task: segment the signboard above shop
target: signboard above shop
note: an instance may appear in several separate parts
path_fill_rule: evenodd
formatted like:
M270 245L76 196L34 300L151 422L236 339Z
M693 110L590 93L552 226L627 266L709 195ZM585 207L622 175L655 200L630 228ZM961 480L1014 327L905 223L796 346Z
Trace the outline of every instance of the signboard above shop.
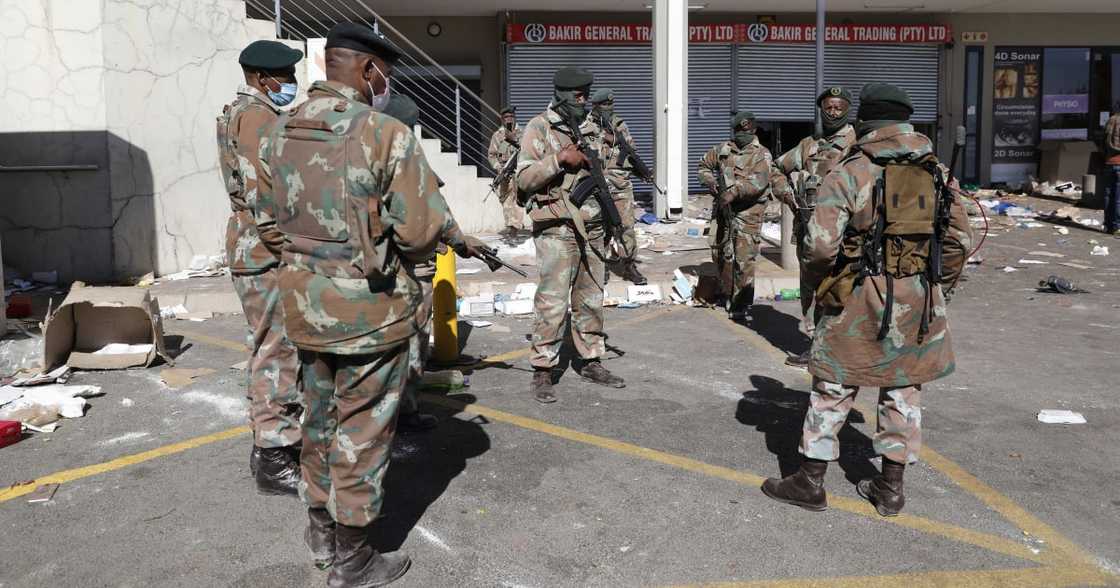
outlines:
M507 25L507 42L517 44L587 44L598 45L621 44L649 44L653 34L651 24L571 24L517 23ZM750 24L709 24L689 26L689 42L697 44L728 44L767 43L775 44L814 43L816 39L816 26L811 24L776 24L754 23ZM945 25L868 25L847 24L826 26L826 42L838 44L939 44L952 42L952 29Z

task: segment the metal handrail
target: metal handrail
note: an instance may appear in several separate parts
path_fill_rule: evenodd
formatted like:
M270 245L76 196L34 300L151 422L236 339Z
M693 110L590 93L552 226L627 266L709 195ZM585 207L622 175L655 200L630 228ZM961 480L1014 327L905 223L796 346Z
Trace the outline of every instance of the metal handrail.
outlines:
M97 171L101 168L95 164L76 164L54 165L25 165L11 166L0 164L0 172L56 172L79 171Z

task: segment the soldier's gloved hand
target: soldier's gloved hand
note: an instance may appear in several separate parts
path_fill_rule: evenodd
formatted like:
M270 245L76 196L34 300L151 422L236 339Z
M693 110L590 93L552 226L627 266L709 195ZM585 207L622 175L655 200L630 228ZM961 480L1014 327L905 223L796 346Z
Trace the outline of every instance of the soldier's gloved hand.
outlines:
M461 243L459 243L454 246L456 254L463 258L475 258L480 257L485 253L494 254L493 250L480 240L474 236L466 235Z
M557 154L557 158L560 164L566 169L570 171L575 171L589 164L587 157L573 144L566 147Z

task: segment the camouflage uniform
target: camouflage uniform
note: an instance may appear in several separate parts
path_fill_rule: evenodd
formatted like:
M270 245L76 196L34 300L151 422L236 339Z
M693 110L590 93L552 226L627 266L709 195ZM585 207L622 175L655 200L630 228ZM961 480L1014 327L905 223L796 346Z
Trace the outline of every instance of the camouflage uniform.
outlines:
M551 368L557 365L565 320L570 308L572 336L576 350L584 360L600 359L605 352L603 306L603 290L606 280L604 257L604 232L599 204L590 197L578 211L568 199L576 183L589 173L585 168L570 174L558 162L557 153L572 143L567 126L552 108L530 120L523 134L516 174L517 189L530 195L527 210L532 221L539 276L539 282L534 301L536 316L532 345L531 364L536 368ZM601 150L595 130L584 122L579 130L594 150Z
M741 150L733 140L715 146L700 160L698 172L699 181L714 193L718 193L717 174L722 174L727 189L735 194L731 207L734 214L731 227L724 226L724 221L716 211L719 205L719 194L715 198L713 209L713 226L711 230L712 258L719 272L721 292L730 299L731 308L745 308L753 304L755 267L761 244L761 230L764 212L771 193L781 193L789 189L786 180L773 164L770 152L756 139Z
M296 349L285 335L283 311L279 306L278 270L280 261L261 241L251 209L257 197L256 166L260 141L280 115L280 111L263 93L249 86L240 86L236 100L225 108L218 120L218 140L221 170L233 210L227 225L226 251L233 282L250 328L248 340L251 352L247 373L248 377L249 418L256 446L263 448L295 446L301 439L299 418L302 410L302 400L297 384L299 365Z
M457 243L463 239L413 134L399 121L372 111L359 92L335 81L313 83L306 101L280 120L261 144L260 197L256 213L263 241L283 258L280 282L288 335L300 351L307 413L304 423L301 494L312 509L326 508L337 523L352 527L368 526L378 515L382 501L381 483L387 466L401 395L409 376L409 343L424 323L422 290L411 265L430 256L442 234Z
M507 130L504 126L493 133L488 150L488 157L490 165L496 172L500 171L517 151L516 144L520 143L522 136L521 128L516 126L512 131ZM512 177L499 186L499 195L507 228L519 229L523 228L523 214L520 206L517 201L517 189Z
M886 339L877 340L884 309L885 276L867 276L848 293L841 281L821 282L837 275L859 254L859 242L870 233L875 215L872 203L872 186L883 173L883 163L914 161L932 153L932 143L907 123L896 123L874 130L858 140L851 155L827 176L818 193L817 206L803 242L805 256L802 262L811 284L820 288L817 292L822 315L814 335L809 368L814 380L810 406L805 418L800 450L806 457L826 461L838 459L838 435L860 386L880 386L878 425L874 440L875 452L903 465L916 461L920 447L920 385L948 375L955 369L943 289L934 283L928 293L921 275L894 278L894 308ZM945 284L955 284L963 268L972 232L962 205L955 199L943 251ZM928 334L918 337L926 301L930 304Z
M855 129L849 124L842 127L839 131L825 138L806 137L796 146L778 158L774 164L791 179L791 184L796 184L795 175L801 175L801 181L806 187L806 204L811 207L814 205L815 193L828 172L847 156L856 139ZM809 317L814 296L812 286L808 283L806 274L801 272L800 299L804 316ZM800 229L793 236L799 258L804 256ZM792 190L781 200L793 210L797 211ZM810 321L805 327L812 333L812 325Z
M619 212L623 225L620 262L633 262L638 252L637 237L635 228L635 214L636 206L633 185L630 178L633 167L628 159L623 159L620 146L614 137L621 137L634 149L634 141L626 123L617 115L612 115L611 129L602 129L596 117L593 113L588 118L586 123L600 139L602 147L600 155L604 168L604 173L612 192L612 198Z

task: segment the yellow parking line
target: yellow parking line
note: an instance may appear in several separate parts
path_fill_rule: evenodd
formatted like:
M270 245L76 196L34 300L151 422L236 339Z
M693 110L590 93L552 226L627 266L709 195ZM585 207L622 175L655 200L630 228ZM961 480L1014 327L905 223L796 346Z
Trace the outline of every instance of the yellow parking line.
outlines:
M125 456L109 461L84 467L61 471L36 479L34 483L11 487L0 491L0 503L31 493L40 485L55 483L61 484L71 482L88 477L121 469L154 459L178 453L212 443L248 434L251 430L245 425L167 445L143 452Z
M792 579L710 583L678 586L673 588L895 588L902 586L909 588L943 588L967 586L971 587L1058 588L1078 586L1114 586L1116 580L1089 566L1066 566L999 570L943 571L877 576L817 577Z
M598 447L622 454L757 488L765 478L755 474L723 467L625 442L578 431L476 404L468 404L442 396L424 394L424 400L455 410L483 416L491 420L501 422L575 442ZM1042 558L1034 553L1025 545L1005 538L907 514L889 518L880 517L871 505L864 501L843 497L830 496L829 504L833 508L926 533L937 535L1006 555L1043 564Z

